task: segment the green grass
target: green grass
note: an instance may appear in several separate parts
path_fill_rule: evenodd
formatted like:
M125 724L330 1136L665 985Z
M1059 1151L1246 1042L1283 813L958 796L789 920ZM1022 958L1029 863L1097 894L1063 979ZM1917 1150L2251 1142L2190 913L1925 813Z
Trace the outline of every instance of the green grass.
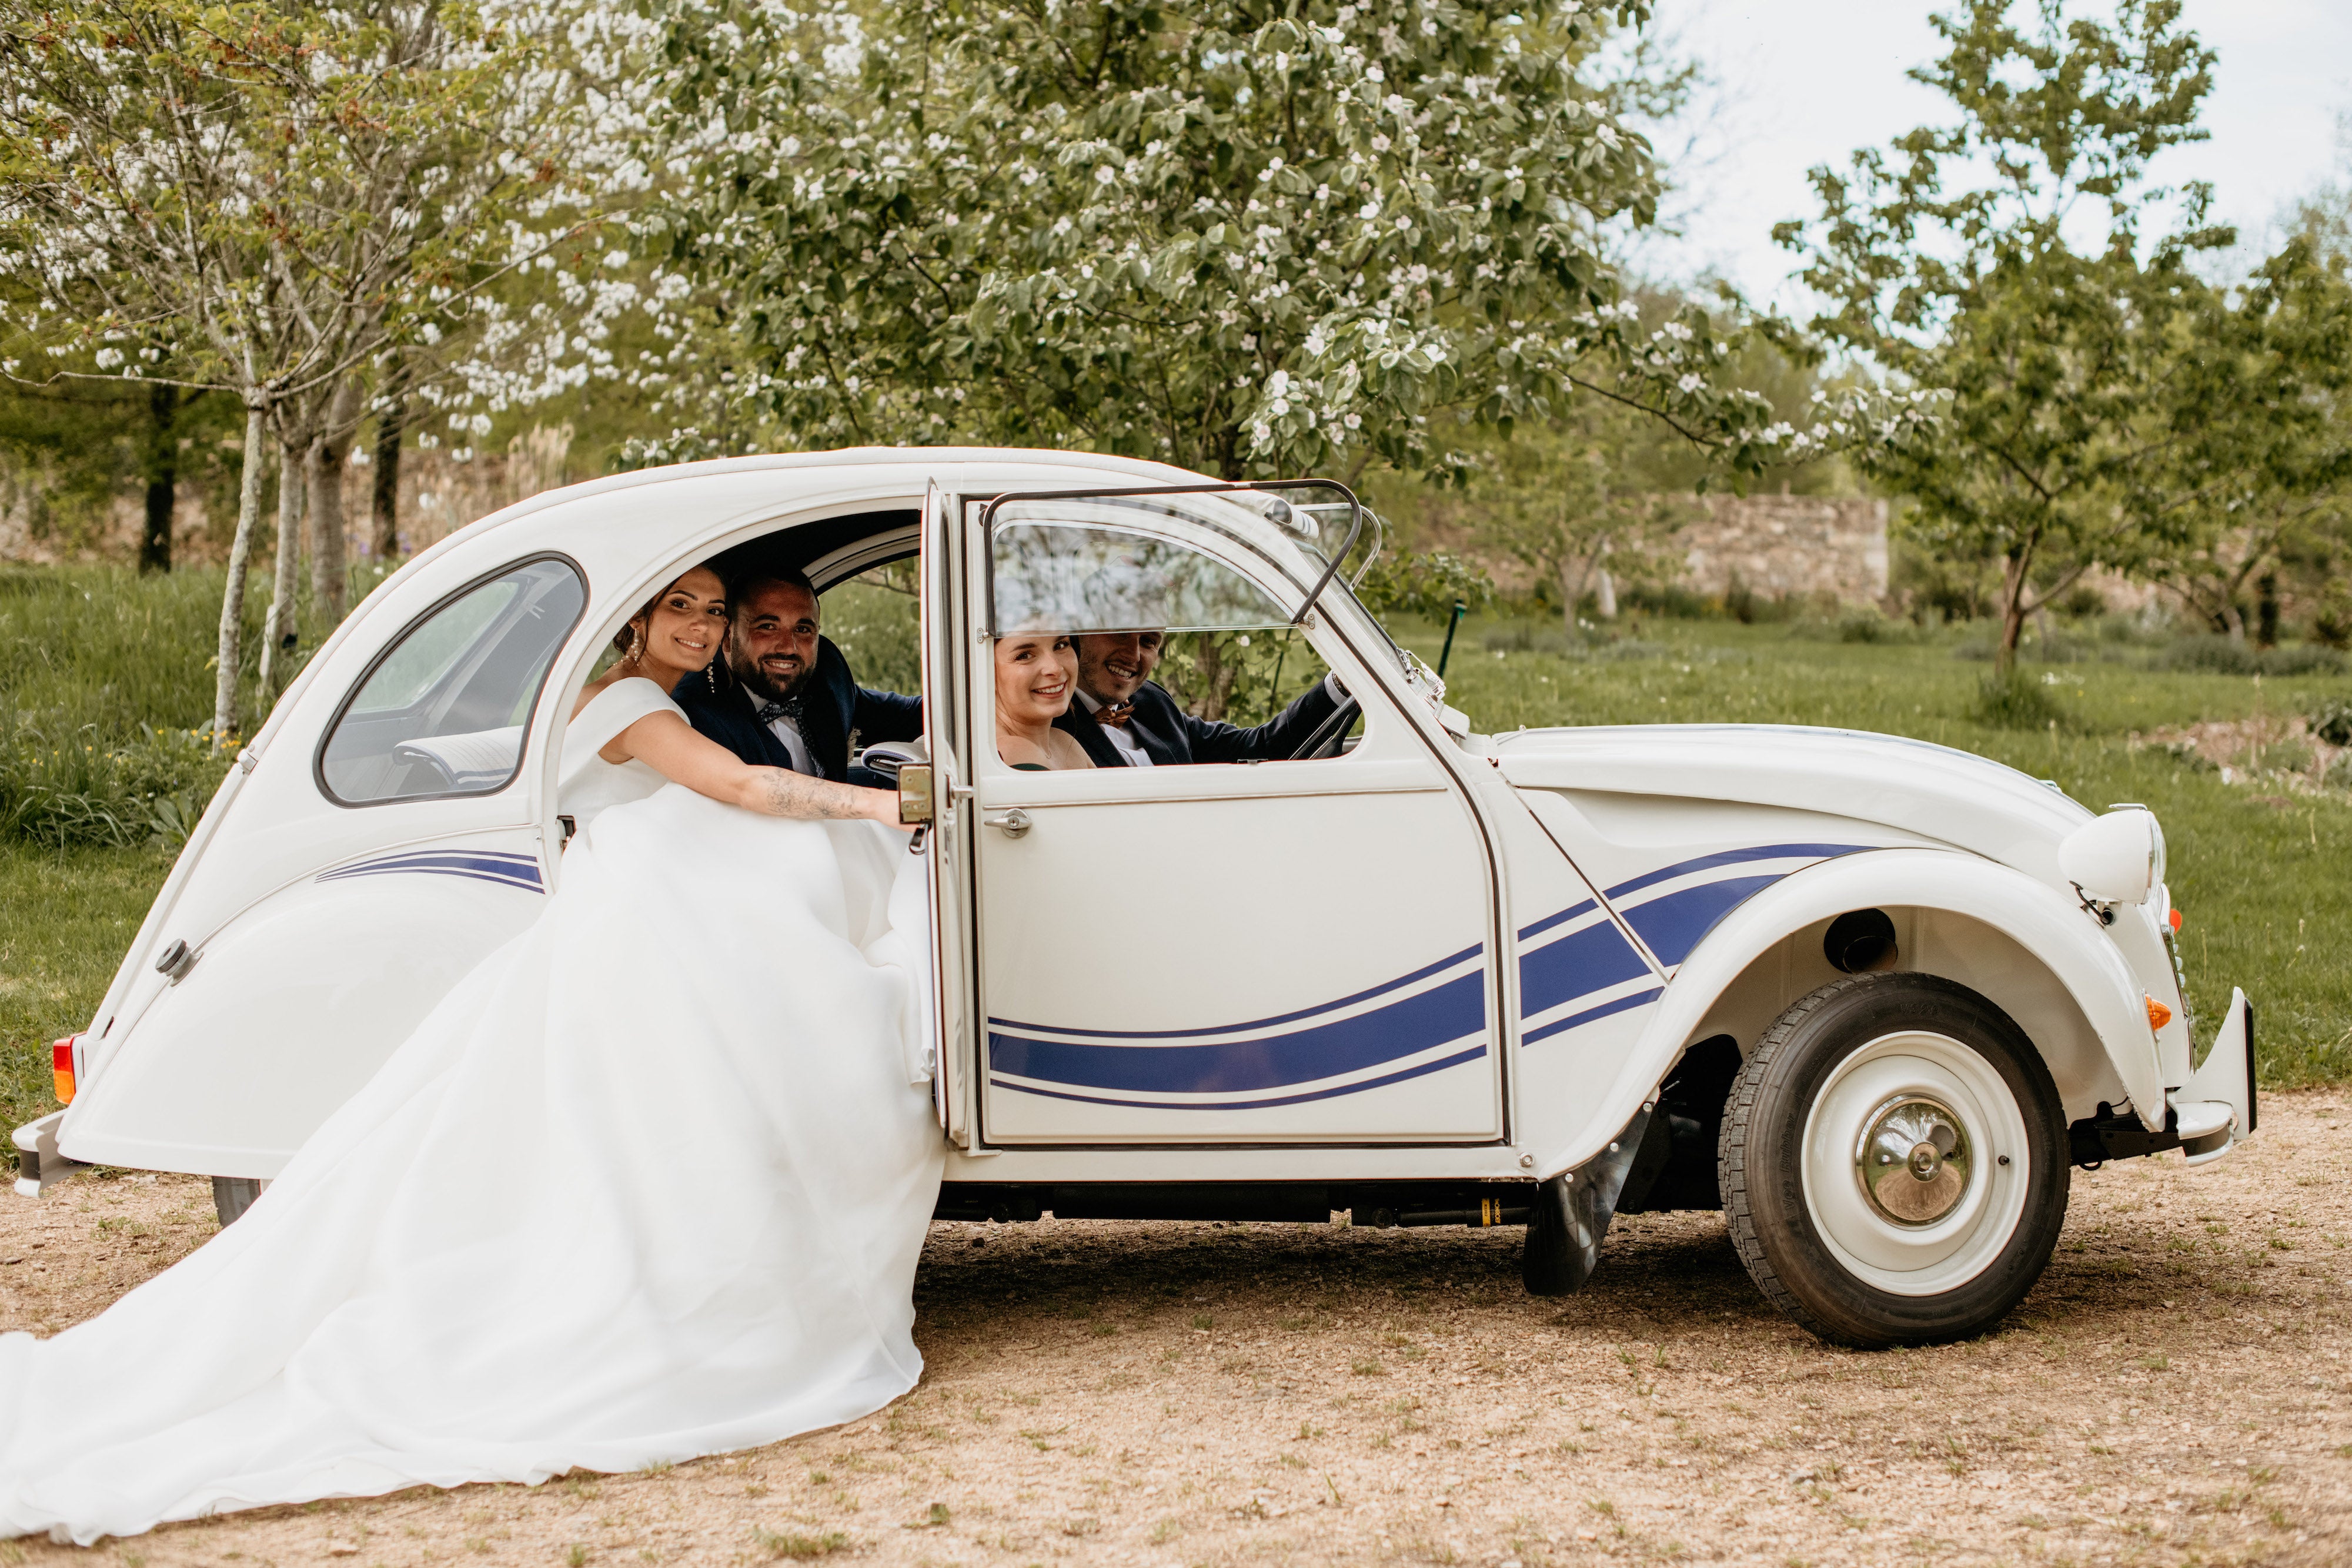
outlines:
M84 848L53 851L0 840L0 1113L9 1129L55 1109L47 1043L86 1026L171 864L167 851Z

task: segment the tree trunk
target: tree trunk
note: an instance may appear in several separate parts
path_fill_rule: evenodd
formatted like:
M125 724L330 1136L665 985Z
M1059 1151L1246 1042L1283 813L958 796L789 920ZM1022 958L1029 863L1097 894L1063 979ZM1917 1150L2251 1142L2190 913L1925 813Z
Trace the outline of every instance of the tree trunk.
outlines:
M149 402L150 422L144 465L146 484L144 526L138 561L139 573L169 572L172 567L173 525L176 496L178 439L174 422L181 396L179 388L165 383L151 386Z
M237 728L242 620L252 537L258 521L268 410L263 403L248 402L242 464L238 519L230 551L217 642L215 700L212 727L215 746L224 750L234 743Z
M325 612L322 636L341 622L347 607L346 521L342 495L343 469L355 434L360 411L357 383L346 382L331 403L326 427L310 446L306 478L311 540L313 600Z
M2030 585L2030 553L2022 552L2004 559L2001 633L1996 649L1995 674L2005 676L2014 670L2025 619L2029 612L2024 601Z
M2281 613L2281 608L2277 589L2277 577L2273 574L2266 573L2258 580L2257 642L2260 647L2269 648L2276 646Z
M304 502L303 481L310 443L306 436L281 431L278 529L272 597L265 628L265 640L260 657L259 682L264 709L276 694L278 675L299 644L299 627L295 597L299 585L299 559Z
M398 513L401 458L406 411L404 402L394 402L379 418L373 451L371 553L380 560L391 561L399 556Z
M1599 618L1604 620L1614 620L1618 613L1618 602L1612 574L1605 567L1598 572L1596 591L1596 612Z

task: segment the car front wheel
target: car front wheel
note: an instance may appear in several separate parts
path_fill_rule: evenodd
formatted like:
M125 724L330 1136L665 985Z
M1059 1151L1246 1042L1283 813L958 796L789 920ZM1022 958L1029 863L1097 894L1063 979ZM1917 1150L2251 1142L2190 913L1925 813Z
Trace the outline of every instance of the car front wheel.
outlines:
M1804 997L1774 1023L1739 1073L1722 1128L1718 1171L1731 1236L1744 1265L1769 1299L1808 1330L1835 1343L1868 1348L1950 1341L1982 1332L2021 1301L2047 1264L2064 1218L2071 1175L2063 1109L2046 1066L2018 1026L1987 998L1946 978L1915 974L1875 974L1843 979Z

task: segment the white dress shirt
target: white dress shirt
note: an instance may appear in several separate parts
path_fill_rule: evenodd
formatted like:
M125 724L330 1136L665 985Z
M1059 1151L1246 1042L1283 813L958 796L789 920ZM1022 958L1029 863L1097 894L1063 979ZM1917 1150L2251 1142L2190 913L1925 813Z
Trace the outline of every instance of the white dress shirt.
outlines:
M779 716L771 721L768 727L771 731L786 748L792 759L793 770L798 773L821 778L824 777L822 769L815 762L801 733L789 717ZM743 690L755 714L768 700L746 685Z
M1132 767L1155 767L1154 760L1132 732L1131 725L1100 725L1104 734L1113 746ZM1076 695L1090 716L1097 715L1105 705L1090 694L1081 688Z

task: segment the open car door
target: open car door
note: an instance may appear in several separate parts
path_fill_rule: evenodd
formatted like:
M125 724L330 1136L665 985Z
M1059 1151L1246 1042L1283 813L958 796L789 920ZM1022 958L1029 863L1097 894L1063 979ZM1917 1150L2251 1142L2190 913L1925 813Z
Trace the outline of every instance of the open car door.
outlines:
M975 997L971 955L972 923L971 835L975 814L971 807L969 703L961 695L969 661L966 638L956 633L967 622L962 594L968 577L961 570L964 503L933 485L924 506L919 562L919 620L928 747L933 769L935 815L926 835L934 931L938 1075L934 1092L941 1125L957 1147L971 1148Z

